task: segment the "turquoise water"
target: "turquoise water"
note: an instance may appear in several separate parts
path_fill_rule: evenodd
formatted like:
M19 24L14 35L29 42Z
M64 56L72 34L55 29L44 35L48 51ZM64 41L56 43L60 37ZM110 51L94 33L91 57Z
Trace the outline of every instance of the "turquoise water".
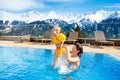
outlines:
M80 60L81 60L81 64L79 68L73 72L72 72L68 74L60 74L58 73L58 69L53 69L51 66L51 64L53 60L53 56L54 52L53 50L41 49L26 48L10 47L4 47L0 46L0 80L120 80L120 61L116 59L111 56L103 54L87 53L85 51Z

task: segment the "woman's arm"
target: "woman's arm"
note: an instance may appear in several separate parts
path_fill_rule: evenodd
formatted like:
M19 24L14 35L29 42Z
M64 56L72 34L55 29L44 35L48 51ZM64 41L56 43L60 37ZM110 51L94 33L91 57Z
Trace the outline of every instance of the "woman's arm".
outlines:
M62 48L65 41L63 40L60 45L60 48Z
M58 49L59 48L62 48L64 46L64 42L66 41L62 41L61 43L56 45Z
M66 58L68 62L73 63L79 61L78 57L71 57L71 55L68 50L66 46L65 47Z
M74 57L68 57L67 60L68 62L73 63L78 62L79 61L77 57L73 58Z

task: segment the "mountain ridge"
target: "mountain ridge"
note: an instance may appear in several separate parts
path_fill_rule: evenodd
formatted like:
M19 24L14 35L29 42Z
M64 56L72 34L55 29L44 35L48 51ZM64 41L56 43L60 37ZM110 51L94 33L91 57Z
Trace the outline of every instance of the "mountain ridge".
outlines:
M29 23L35 21L40 21L50 19L56 19L66 21L66 22L71 24L72 23L78 22L83 19L87 19L86 20L88 19L92 22L96 22L98 23L105 19L112 18L120 18L120 11L108 11L100 10L94 13L83 14L75 13L64 15L66 14L62 15L61 14L54 12L56 11L51 11L47 13L42 13L35 11L33 11L25 13L13 13L5 11L0 11L0 20L2 20L7 21L7 20L11 22L15 20L19 21L23 21L27 23Z
M10 21L4 18L4 15L3 18L5 20L0 20L0 35L20 35L31 34L35 36L41 34L42 36L44 32L48 30L51 30L54 25L58 24L62 29L62 30L65 34L72 30L73 31L77 22L78 26L79 25L82 32L83 33L87 33L87 37L91 37L90 38L94 36L94 33L92 33L96 30L104 31L106 38L117 38L117 34L120 33L120 11L112 11L112 12L100 10L101 11L95 12L97 13L83 14L71 14L68 16L63 15L63 16L60 15L53 11L48 14L44 14L37 12L30 12L27 14L20 14L21 17L17 14L17 18L16 15L15 14L16 19L18 18L22 18L20 19L22 20L15 20L12 18L13 20L14 21L10 20ZM9 13L9 15L8 18L12 17ZM7 13L6 17L8 15ZM31 21L28 20L31 19ZM1 14L0 17L1 19ZM3 26L6 25L8 26ZM32 18L31 16L32 14ZM29 17L26 17L27 16Z

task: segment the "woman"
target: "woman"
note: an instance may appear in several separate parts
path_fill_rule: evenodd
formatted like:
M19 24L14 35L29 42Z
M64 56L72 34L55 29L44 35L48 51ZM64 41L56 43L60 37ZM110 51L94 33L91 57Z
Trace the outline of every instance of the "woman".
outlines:
M78 43L76 43L72 48L72 52L70 54L69 52L66 46L65 45L65 50L66 58L69 63L69 66L67 67L72 67L72 69L75 69L79 67L81 54L83 53L83 47Z

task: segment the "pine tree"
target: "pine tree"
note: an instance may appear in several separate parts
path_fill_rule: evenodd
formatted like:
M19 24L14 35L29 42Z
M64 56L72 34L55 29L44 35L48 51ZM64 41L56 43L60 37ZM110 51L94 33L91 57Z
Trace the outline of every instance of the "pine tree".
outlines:
M81 38L82 37L82 33L79 25L77 24L75 25L77 25L75 29L74 29L77 33L78 31L78 38Z
M83 38L86 38L87 36L87 34L85 30L84 33L82 35Z

